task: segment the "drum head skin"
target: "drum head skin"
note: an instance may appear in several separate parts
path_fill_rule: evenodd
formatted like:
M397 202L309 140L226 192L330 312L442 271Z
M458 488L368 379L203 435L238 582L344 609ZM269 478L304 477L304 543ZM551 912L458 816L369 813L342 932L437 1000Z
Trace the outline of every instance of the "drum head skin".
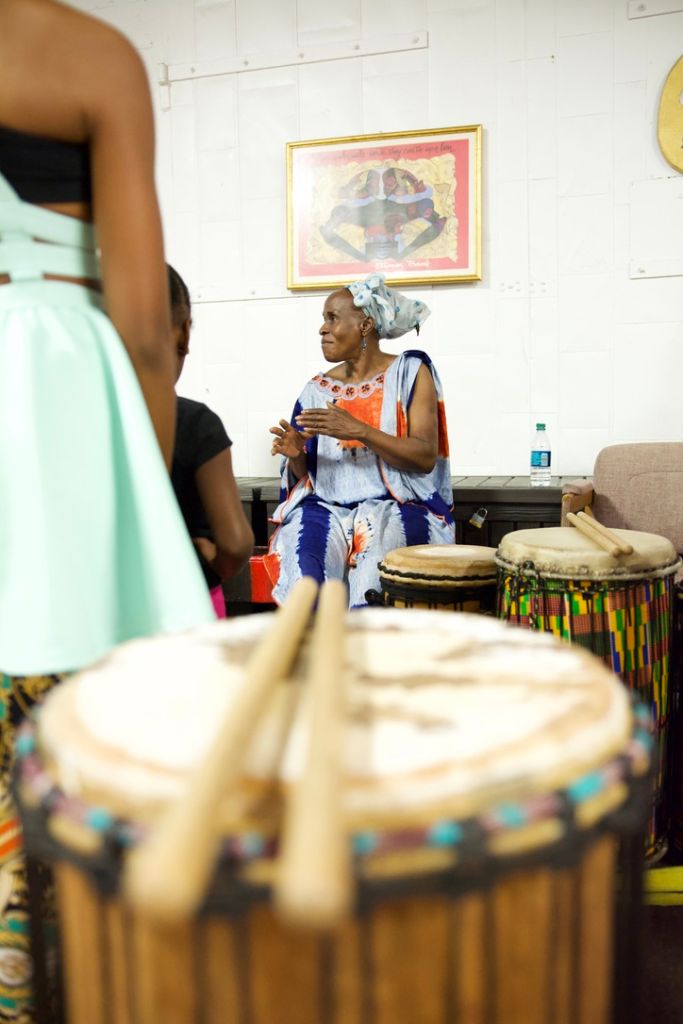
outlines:
M547 577L574 579L584 578L595 579L607 577L633 578L652 575L667 575L675 573L680 565L680 560L670 541L658 535L635 531L616 529L611 531L619 538L633 546L633 554L614 557L574 527L546 528L515 531L504 536L497 551L496 562L501 568L509 570L517 568L523 571L528 562L531 569Z
M350 830L432 822L447 814L463 819L503 800L512 801L554 791L625 751L634 725L629 699L620 681L596 659L553 638L522 630L482 616L414 610L369 609L350 613L344 625L348 716L345 735L343 812ZM38 746L54 780L67 794L135 821L148 819L182 790L184 779L202 757L242 683L247 657L273 617L266 614L218 622L187 635L135 641L117 650L101 664L62 683L44 703L38 727ZM292 680L282 682L255 736L245 764L242 785L221 810L222 827L229 832L247 827L267 832L277 827L281 795L301 773L306 745L308 707L303 679L308 652L302 651Z
M416 545L395 549L386 554L380 566L380 580L409 580L414 586L440 587L450 587L466 581L469 586L496 581L496 548L472 545Z

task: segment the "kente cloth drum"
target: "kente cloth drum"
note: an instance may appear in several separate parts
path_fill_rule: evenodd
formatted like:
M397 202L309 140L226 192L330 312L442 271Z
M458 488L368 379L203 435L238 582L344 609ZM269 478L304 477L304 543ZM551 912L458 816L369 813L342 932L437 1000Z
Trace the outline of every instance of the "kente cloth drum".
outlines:
M246 657L273 617L270 613L212 624L185 635L132 642L58 688L20 738L17 786L22 804L27 847L54 863L60 910L70 1024L609 1024L615 1011L621 1024L635 1022L639 888L652 735L649 717L598 659L549 637L509 627L490 616L366 608L346 617L345 670L347 705L340 812L352 847L356 897L352 916L331 932L294 931L278 917L271 901L283 807L290 785L301 774L308 704L300 679L309 653L305 642L290 678L281 683L252 740L239 786L217 808L216 820L224 839L211 890L191 924L161 927L123 903L118 884L122 858L164 806L179 794L243 682ZM614 877L618 847L632 852L617 888Z
M672 726L670 733L668 770L670 782L671 837L674 845L679 852L683 851L683 674L683 581L679 581L674 587L672 600L673 606L673 626L671 680L672 707L671 712Z
M657 726L659 752L655 788L655 807L647 841L647 851L650 859L666 851L667 822L665 774L667 732L670 712L669 673L671 634L671 598L674 576L681 563L671 542L659 535L618 529L611 532L634 547L633 554L613 557L574 527L521 530L507 534L500 543L496 559L499 570L498 613L501 618L537 630L549 632L595 652L651 707Z
M496 548L472 545L415 545L395 549L387 553L379 566L382 594L377 603L399 607L416 607L449 610L495 613L497 572L495 560Z

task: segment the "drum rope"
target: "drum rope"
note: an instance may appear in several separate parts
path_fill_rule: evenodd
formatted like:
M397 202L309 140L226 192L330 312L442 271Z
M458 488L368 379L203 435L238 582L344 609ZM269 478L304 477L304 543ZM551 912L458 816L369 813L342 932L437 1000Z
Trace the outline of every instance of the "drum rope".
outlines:
M389 571L381 561L378 565L381 572L384 571L383 579L390 582L393 577L421 581L427 584L432 583L448 583L456 586L460 583L465 582L480 582L484 584L496 583L496 574L488 575L460 575L456 577L447 574L426 576L422 573L399 570L392 567Z

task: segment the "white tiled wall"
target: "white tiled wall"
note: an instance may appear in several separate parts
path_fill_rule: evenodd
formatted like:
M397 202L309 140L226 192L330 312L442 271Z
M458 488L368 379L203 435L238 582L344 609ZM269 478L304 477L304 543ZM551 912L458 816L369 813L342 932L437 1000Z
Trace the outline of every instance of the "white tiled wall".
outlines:
M434 311L420 339L441 371L446 391L454 472L466 474L526 473L531 428L537 418L548 423L557 473L588 473L601 446L622 441L683 437L683 282L679 276L630 279L633 183L652 182L653 230L647 234L648 258L670 259L683 248L672 208L671 170L655 143L660 86L682 49L683 13L628 20L628 0L73 0L123 29L137 45L149 70L158 121L158 180L170 259L186 278L195 298L195 332L181 390L208 402L221 414L233 439L235 471L242 475L274 475L267 427L290 410L301 384L321 366L317 338L322 295L315 293L288 294L285 284L285 141L471 123L484 124L484 279L479 283L421 289ZM233 61L234 71L172 85L166 110L156 83L158 62L196 64ZM370 53L412 33L427 34L428 46L395 53ZM344 59L326 60L330 46L345 47ZM302 52L307 60L298 67L281 57Z

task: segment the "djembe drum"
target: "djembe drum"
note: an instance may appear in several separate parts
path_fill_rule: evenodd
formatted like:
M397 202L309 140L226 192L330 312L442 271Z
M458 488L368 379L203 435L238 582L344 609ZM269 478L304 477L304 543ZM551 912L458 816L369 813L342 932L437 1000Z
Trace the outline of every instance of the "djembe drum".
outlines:
M673 608L672 667L672 715L672 725L669 748L669 765L671 820L671 834L673 843L679 853L683 852L683 688L683 581L678 581L673 590L672 602Z
M19 743L18 781L28 850L54 862L60 908L70 1024L568 1024L608 1024L617 999L620 1024L638 1019L633 987L637 971L638 866L621 878L618 928L614 930L617 847L640 851L648 803L649 718L598 660L577 649L479 615L372 609L350 613L345 623L344 677L348 696L340 814L354 854L355 906L351 916L331 932L296 931L281 921L271 903L283 802L300 770L306 699L297 680L308 655L304 644L290 677L281 683L251 742L240 785L215 812L224 839L215 877L200 913L187 924L157 926L124 902L118 892L122 860L144 837L149 824L177 796L239 690L247 656L274 616L268 614L222 622L187 635L132 642L54 691Z
M612 556L572 526L514 531L501 540L496 559L499 569L498 615L507 621L555 635L586 648L603 659L652 710L656 721L659 753L656 772L654 809L647 839L647 855L652 861L666 852L667 810L665 805L666 745L670 711L669 672L671 636L671 598L674 575L682 563L668 539L653 534L622 530L611 531L634 548L633 554Z
M387 553L379 566L381 595L371 590L367 595L371 603L400 607L413 607L495 614L497 575L495 559L496 548L472 545L415 545L395 549Z

